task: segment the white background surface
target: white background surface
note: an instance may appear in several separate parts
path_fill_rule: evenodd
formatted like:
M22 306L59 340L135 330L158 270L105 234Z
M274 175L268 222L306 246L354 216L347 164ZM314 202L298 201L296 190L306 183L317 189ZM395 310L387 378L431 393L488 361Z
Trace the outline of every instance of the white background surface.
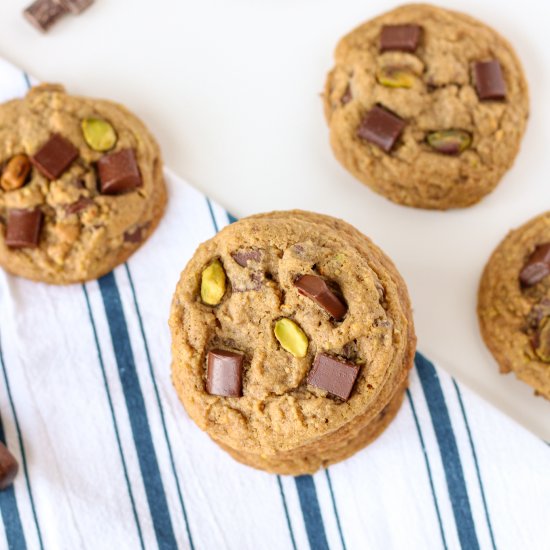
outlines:
M338 39L361 22L400 3L369 0L236 0L228 1L140 0L100 0L80 17L68 16L43 36L25 21L20 12L31 0L0 1L0 54L40 79L64 83L70 92L113 99L125 104L145 120L161 143L167 165L240 217L265 210L299 208L323 212L346 219L375 240L393 258L408 283L414 304L419 349L469 386L550 442L550 403L534 397L530 389L510 376L499 376L496 365L479 336L475 311L477 285L485 260L507 231L549 207L550 191L550 36L548 24L550 8L539 0L515 0L499 3L477 0L442 2L443 6L462 10L492 25L512 42L523 62L531 88L531 117L518 160L496 190L478 205L465 210L441 213L402 208L376 195L344 171L331 154L319 94L332 63L332 51Z

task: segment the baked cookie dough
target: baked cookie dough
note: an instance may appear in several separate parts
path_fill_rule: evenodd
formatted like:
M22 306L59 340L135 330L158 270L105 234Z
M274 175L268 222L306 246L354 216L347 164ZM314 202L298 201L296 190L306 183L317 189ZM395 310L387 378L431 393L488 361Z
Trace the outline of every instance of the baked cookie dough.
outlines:
M399 410L413 361L416 342L407 288L392 262L369 239L341 220L301 211L288 211L252 216L228 226L199 247L181 275L173 298L170 321L172 336L172 378L176 390L189 415L212 439L239 461L270 472L295 475L312 472L354 454L380 434Z
M526 124L529 110L528 89L522 67L510 44L492 29L467 15L424 4L412 4L400 7L363 24L342 39L335 50L335 66L328 75L323 96L325 114L330 130L330 142L336 157L348 171L375 191L397 203L414 207L442 210L472 205L493 190L515 159Z
M515 372L518 378L533 387L538 394L550 399L550 212L546 212L508 234L494 252L486 266L481 279L478 301L478 314L482 335L486 344L499 364L501 373Z
M31 89L25 98L10 101L0 106L0 265L11 273L35 280L55 284L70 284L96 278L110 271L129 257L151 234L161 219L166 201L166 190L162 172L162 159L157 143L140 120L120 105L108 101L70 96L59 85L43 85Z

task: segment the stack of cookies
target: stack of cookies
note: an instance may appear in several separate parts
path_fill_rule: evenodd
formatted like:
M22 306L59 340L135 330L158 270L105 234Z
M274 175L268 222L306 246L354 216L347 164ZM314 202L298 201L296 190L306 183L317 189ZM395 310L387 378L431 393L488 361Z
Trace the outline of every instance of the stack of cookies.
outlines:
M407 288L392 262L369 239L344 222L323 215L292 211L254 216L232 224L200 246L182 274L174 296L170 320L173 339L172 379L184 406L195 422L238 461L267 471L285 474L304 474L346 458L373 440L394 417L402 400L416 343Z

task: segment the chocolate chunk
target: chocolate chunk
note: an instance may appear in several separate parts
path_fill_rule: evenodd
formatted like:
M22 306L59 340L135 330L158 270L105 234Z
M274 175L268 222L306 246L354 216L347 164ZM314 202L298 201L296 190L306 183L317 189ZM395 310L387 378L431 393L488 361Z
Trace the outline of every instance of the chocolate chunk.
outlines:
M124 241L131 243L138 243L143 241L145 234L147 230L150 226L150 222L146 222L130 231L126 231L124 234Z
M94 0L56 0L61 4L62 4L65 9L76 15L80 14L82 12L86 9L93 4Z
M51 180L57 180L78 156L78 149L68 140L59 134L53 134L50 138L42 147L31 159L36 168L46 177Z
M109 195L126 193L133 190L142 185L142 181L134 151L133 149L126 149L101 157L97 163L100 183L100 192Z
M239 292L258 291L262 288L263 276L262 272L253 272L249 274L248 280L232 281L232 290L235 292Z
M410 24L408 25L391 25L383 26L380 37L380 51L382 52L394 50L409 52L415 52L419 43L421 31L421 26Z
M84 197L82 197L76 201L66 206L65 209L66 214L70 215L71 214L78 213L84 210L95 203L93 199Z
M67 13L67 9L57 0L37 0L28 7L23 12L26 19L36 28L41 31L45 32L61 17Z
M368 112L361 122L357 131L357 136L378 146L386 152L390 152L406 125L405 121L380 106L376 105Z
M341 98L341 104L344 105L353 99L350 85L348 84L346 88L344 93Z
M294 281L294 286L298 289L299 293L309 298L315 302L336 320L341 320L345 315L347 311L347 306L339 297L334 294L321 277L314 275L302 275Z
M242 377L243 355L241 354L221 349L215 349L208 352L207 365L208 363L207 374L206 390L209 394L222 396L239 397L242 395Z
M8 216L6 232L6 245L13 248L34 247L38 245L41 227L43 219L43 215L40 209L37 208L32 210L13 209L8 211Z
M525 287L529 287L534 285L550 274L550 242L537 246L526 262L521 271L519 277L521 284Z
M348 400L360 369L358 365L340 360L323 353L319 353L315 358L313 365L308 375L307 380L308 384L319 388L325 390L329 393L344 400Z
M474 81L479 99L484 100L501 100L506 98L506 86L502 72L501 66L498 60L491 60L484 62L476 62L473 69L474 75Z
M259 250L251 249L241 249L237 251L230 254L238 265L246 267L249 261L256 262L256 263L261 261L262 255Z
M15 458L12 454L2 442L0 442L0 490L4 490L12 484L18 472L18 464Z

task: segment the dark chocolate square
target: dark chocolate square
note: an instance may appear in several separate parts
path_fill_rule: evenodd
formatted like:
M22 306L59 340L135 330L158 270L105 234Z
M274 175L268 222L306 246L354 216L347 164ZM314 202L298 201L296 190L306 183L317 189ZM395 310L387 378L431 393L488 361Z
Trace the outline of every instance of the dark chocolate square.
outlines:
M52 134L50 138L31 158L31 160L37 169L46 177L51 180L55 180L59 178L79 155L78 149L68 140L59 134Z
M307 380L308 384L324 390L331 394L344 400L348 399L351 393L360 369L358 365L344 361L323 353L319 353L315 358L313 365L308 375Z
M413 24L407 24L403 25L387 25L382 27L380 38L380 52L391 51L415 52L419 44L421 33L421 27Z
M18 209L13 209L8 211L7 225L6 230L6 245L12 248L35 247L38 245L43 217L42 211L37 208L32 210Z
M503 100L506 96L506 86L503 75L501 66L499 60L491 60L483 62L476 62L473 67L474 81L476 88L477 94L480 100Z
M358 127L357 136L378 146L387 153L391 151L407 123L396 115L377 105L376 104L365 116Z

